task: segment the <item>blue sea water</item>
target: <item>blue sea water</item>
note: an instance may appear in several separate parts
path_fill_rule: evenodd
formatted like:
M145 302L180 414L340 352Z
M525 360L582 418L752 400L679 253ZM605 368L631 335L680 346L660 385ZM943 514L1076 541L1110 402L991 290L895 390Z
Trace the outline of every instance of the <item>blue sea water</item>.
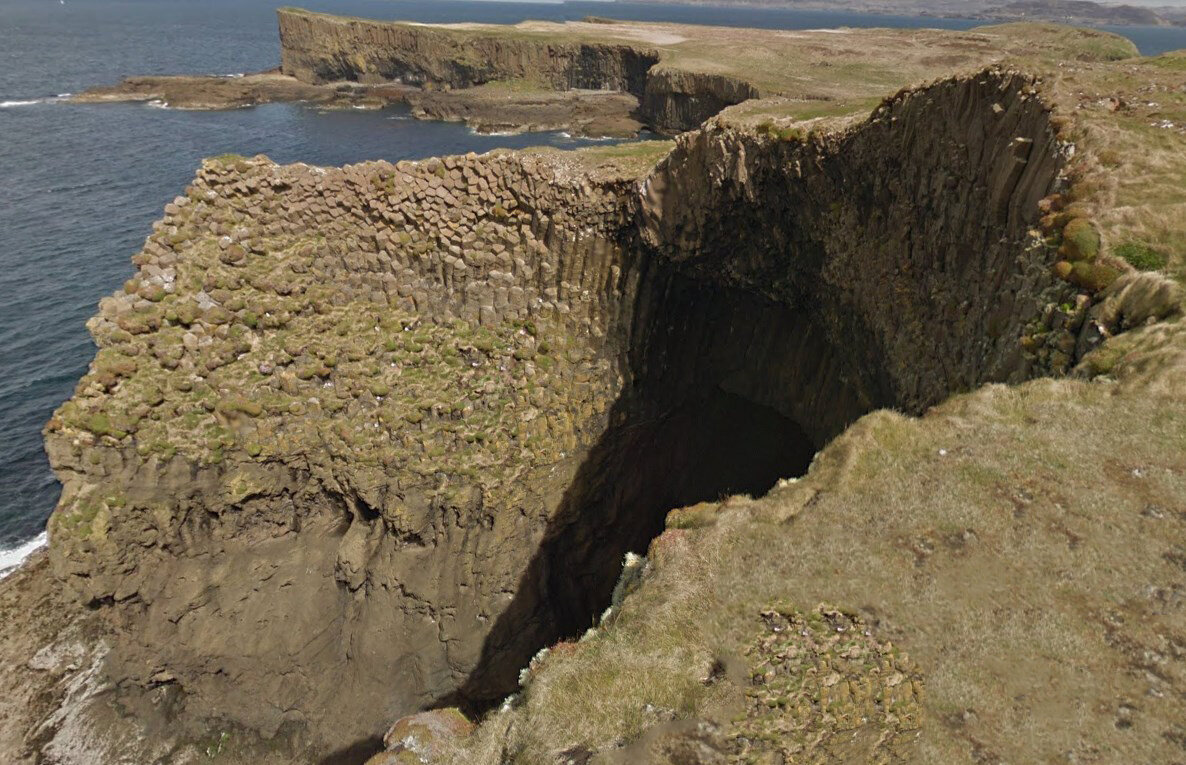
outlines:
M0 0L0 434L0 573L27 552L56 501L58 488L42 450L40 429L83 372L94 350L84 326L100 298L118 288L133 271L128 257L138 249L164 204L187 185L202 157L226 152L265 153L277 161L337 164L380 158L392 160L542 143L571 148L587 143L558 134L478 136L459 124L416 122L403 110L328 112L297 105L270 105L230 112L185 112L134 105L68 105L56 97L134 74L251 72L279 64L274 2L265 0ZM627 19L786 29L871 26L969 28L975 21L788 10L600 2L535 3L452 0L309 0L304 7L357 16L430 22L470 21L512 23L528 19L565 20L595 15ZM1146 55L1186 46L1186 29L1115 28L1133 39Z

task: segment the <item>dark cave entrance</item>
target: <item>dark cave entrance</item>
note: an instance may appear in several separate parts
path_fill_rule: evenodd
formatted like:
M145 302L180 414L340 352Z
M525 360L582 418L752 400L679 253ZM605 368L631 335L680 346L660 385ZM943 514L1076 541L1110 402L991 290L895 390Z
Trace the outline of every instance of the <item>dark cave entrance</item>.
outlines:
M571 521L544 546L547 596L557 637L575 637L591 626L608 604L626 552L645 553L651 540L663 531L667 513L673 509L738 494L761 496L781 478L802 475L815 453L816 446L798 424L773 409L716 386L660 415L641 413L607 433L585 463L565 502Z
M796 408L784 393L796 384L786 370L799 362L798 345L805 323L797 311L744 290L684 274L674 266L656 261L644 277L628 343L628 361L634 383L615 405L610 426L589 453L568 490L560 513L542 548L545 603L555 637L577 636L593 624L608 604L626 552L645 553L651 540L664 530L667 513L673 509L738 494L763 495L780 479L804 474L820 443L794 416Z
M669 510L736 494L764 495L779 479L803 475L820 445L825 429L795 417L803 410L801 389L819 382L816 370L799 368L826 358L799 312L749 292L682 275L670 266L656 265L647 273L625 342L630 383L611 409L606 430L586 452L510 604L486 639L480 664L457 693L437 703L479 712L517 690L519 671L541 647L583 634L608 606L627 552L645 554L651 540L663 531ZM842 389L831 399L844 411L852 405Z

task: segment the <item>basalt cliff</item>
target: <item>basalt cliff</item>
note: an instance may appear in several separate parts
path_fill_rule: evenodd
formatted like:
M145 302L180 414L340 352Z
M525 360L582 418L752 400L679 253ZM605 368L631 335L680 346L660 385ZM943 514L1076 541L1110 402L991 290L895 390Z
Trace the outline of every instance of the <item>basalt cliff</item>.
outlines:
M352 19L288 8L278 10L281 62L278 70L235 77L181 76L130 77L115 87L96 87L74 99L85 102L149 100L181 108L232 108L274 101L302 101L332 106L376 107L406 101L421 118L465 120L484 130L565 129L587 134L629 135L645 126L664 135L692 129L727 106L761 96L760 89L744 77L661 65L664 53L640 40L608 23L493 25L432 25ZM660 35L655 39L684 42L680 35Z
M464 89L504 80L523 81L559 91L616 91L635 98L639 120L660 133L688 131L727 106L760 96L759 89L745 79L717 73L674 70L660 66L661 51L639 43L594 42L590 30L606 24L559 25L546 36L530 27L511 33L486 27L462 25L435 27L338 18L287 8L278 12L282 56L281 71L302 81L317 83L348 81L370 83L394 81L440 90Z
M1092 116L1068 117L1075 85L995 65L902 90L862 113L804 119L775 98L764 113L730 110L677 139L575 152L507 152L325 168L232 156L207 160L134 257L137 272L88 324L99 350L88 372L46 428L46 449L65 490L51 520L49 556L4 585L5 609L37 595L46 605L28 629L6 631L1 648L24 659L0 678L12 694L0 747L29 762L522 762L711 762L891 758L939 761L1047 756L1046 744L1010 732L1094 720L1080 752L1122 751L1157 757L1182 747L1183 524L1185 403L1173 381L1186 365L1175 260L1135 267L1118 240L1125 225L1098 203L1105 180ZM654 124L682 125L754 94L721 76L706 100L671 98L691 85L633 48L567 43L453 47L429 31L282 13L283 70L301 79L480 85L496 73L634 93ZM1058 704L1025 697L1029 673L1048 677ZM1084 55L1077 78L1112 77L1116 65ZM979 695L988 683L1014 692L1009 711ZM1099 672L1110 679L1098 700L1082 686Z

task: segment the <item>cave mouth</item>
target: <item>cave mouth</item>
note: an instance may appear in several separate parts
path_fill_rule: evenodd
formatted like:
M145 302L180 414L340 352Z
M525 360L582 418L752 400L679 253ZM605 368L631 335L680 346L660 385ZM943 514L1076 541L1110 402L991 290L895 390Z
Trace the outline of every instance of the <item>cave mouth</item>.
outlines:
M486 638L479 663L458 691L435 705L457 705L479 714L517 690L519 671L541 647L576 638L595 625L610 602L628 551L645 555L652 540L664 531L670 510L741 494L764 496L779 480L804 475L817 451L832 434L811 418L816 412L799 400L805 387L832 407L847 410L847 396L815 368L828 357L821 355L807 316L795 309L746 291L684 274L671 264L656 260L645 269L630 327L624 331L622 360L629 382L609 410L605 427L583 454L510 603Z
M780 479L804 474L818 448L800 425L774 409L714 385L664 412L648 390L641 390L622 408L634 411L623 423L607 431L589 456L567 494L563 511L569 516L563 531L544 543L546 589L556 638L577 637L592 625L607 606L627 552L645 553L651 540L663 531L669 510L738 494L763 495Z
M609 420L613 423L586 454L524 576L514 598L486 638L480 662L457 691L439 699L430 706L457 706L477 718L519 689L519 672L540 648L576 638L595 625L610 602L627 552L645 553L652 539L662 533L670 510L737 494L765 495L780 479L804 475L819 446L799 423L775 409L713 383L672 401L669 389L662 385L637 385L615 403Z
M645 554L652 539L663 532L667 514L674 509L740 494L763 496L778 480L803 475L827 435L815 423L797 419L814 413L789 401L786 394L817 378L810 368L821 356L802 352L810 321L800 310L710 278L689 274L675 264L656 257L645 266L625 355L631 382L610 411L609 426L590 449L570 485L539 550L547 641L577 637L594 624L609 604L627 552Z

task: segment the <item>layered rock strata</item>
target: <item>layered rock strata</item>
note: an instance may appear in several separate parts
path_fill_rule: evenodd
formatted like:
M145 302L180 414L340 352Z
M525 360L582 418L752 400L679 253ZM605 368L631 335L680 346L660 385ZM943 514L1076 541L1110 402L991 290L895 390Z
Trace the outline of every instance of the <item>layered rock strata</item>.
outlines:
M322 753L378 736L392 718L444 702L482 706L515 689L517 671L542 644L585 629L608 600L624 552L644 549L670 508L733 491L759 492L804 468L816 449L859 415L881 406L917 413L956 390L1047 372L1051 365L1022 352L1021 337L1038 326L1076 340L1077 328L1050 328L1051 304L1065 303L1074 290L1051 273L1056 254L1032 233L1042 200L1059 186L1064 151L1034 81L1020 74L991 70L894 96L861 125L836 134L783 136L712 127L689 135L648 176L580 166L560 155L498 154L327 169L234 158L207 162L134 258L139 272L88 324L100 348L90 370L47 428L47 448L65 491L51 522L51 555L57 576L122 628L105 669L119 683L176 689L176 720L216 720L301 738Z

